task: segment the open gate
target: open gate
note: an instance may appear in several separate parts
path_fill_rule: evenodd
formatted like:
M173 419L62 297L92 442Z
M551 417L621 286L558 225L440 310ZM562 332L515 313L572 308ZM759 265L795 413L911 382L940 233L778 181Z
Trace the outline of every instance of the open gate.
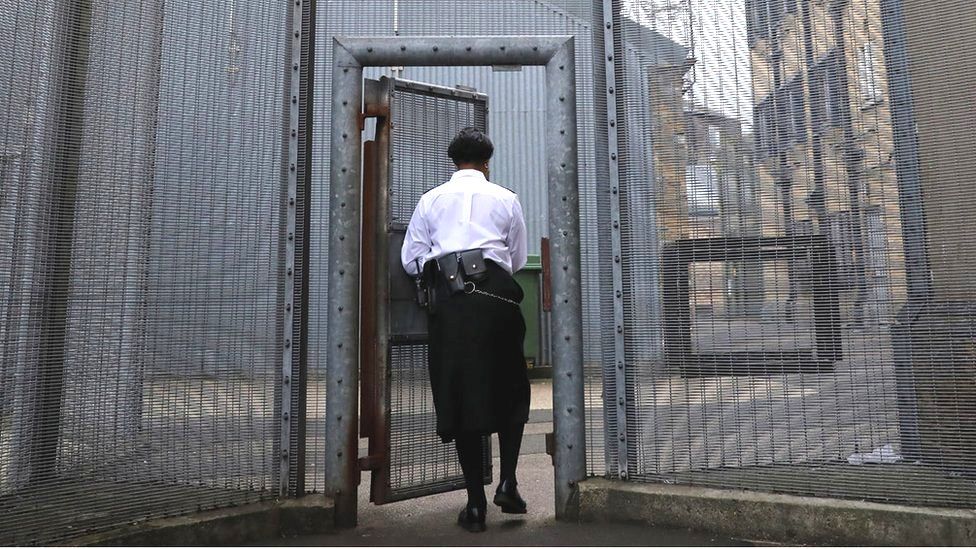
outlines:
M414 282L401 268L399 253L409 220L423 193L449 179L455 168L445 151L460 128L471 126L488 131L488 96L471 91L384 77L364 82L365 118L376 118L374 138L364 144L361 292L361 397L360 436L369 439L368 456L360 460L360 469L373 471L369 497L376 505L464 488L464 482L453 444L443 444L435 432L436 420L427 368L427 315L416 303ZM491 449L486 443L485 463L486 483L491 483Z

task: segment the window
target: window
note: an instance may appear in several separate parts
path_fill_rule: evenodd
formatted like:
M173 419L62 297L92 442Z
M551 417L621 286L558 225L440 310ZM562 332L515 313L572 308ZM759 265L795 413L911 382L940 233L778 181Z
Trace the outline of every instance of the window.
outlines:
M787 14L795 14L797 11L797 5L796 0L769 0L769 7L771 23L771 27L775 28L777 26L781 23Z
M862 105L867 106L872 106L880 103L883 99L883 94L880 82L881 80L879 71L880 67L877 58L876 46L874 42L869 42L859 47L857 60L858 66L858 70L859 88Z
M786 86L787 103L784 107L784 110L789 110L787 115L790 119L790 126L789 138L792 143L801 143L806 141L806 103L804 95L803 81L801 78L797 78Z
M746 0L746 12L749 44L753 45L755 41L769 37L785 19L786 14L795 14L798 10L797 0Z
M777 95L777 104L775 112L781 141L786 144L801 143L806 141L806 103L804 95L803 81L800 77L781 87Z
M852 288L856 282L855 246L859 239L855 232L852 216L849 211L830 213L828 223L829 237L835 260L836 278L841 288Z
M718 126L710 125L708 128L708 141L709 145L713 150L717 150L721 147L722 141L721 131Z
M836 55L832 53L814 69L811 84L811 98L814 128L820 130L833 126L841 126L844 122L844 110L846 103L846 91L842 83L839 64Z
M748 41L750 45L769 36L768 0L746 0L746 6Z
M689 216L717 216L719 212L719 179L716 168L710 165L695 165L686 167L686 187Z
M754 123L756 130L756 141L757 153L759 158L766 158L775 155L777 151L776 145L777 141L775 119L773 115L773 102L771 96L763 101L755 108L754 115Z

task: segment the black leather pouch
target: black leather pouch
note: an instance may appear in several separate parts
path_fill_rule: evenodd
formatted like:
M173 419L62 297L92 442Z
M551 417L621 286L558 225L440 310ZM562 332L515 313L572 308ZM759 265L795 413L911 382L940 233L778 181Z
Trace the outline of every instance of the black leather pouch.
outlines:
M459 255L466 281L478 282L487 279L487 266L480 249L460 252Z
M464 290L464 279L459 269L458 257L457 254L451 253L437 260L439 269L446 282L448 291L453 294Z

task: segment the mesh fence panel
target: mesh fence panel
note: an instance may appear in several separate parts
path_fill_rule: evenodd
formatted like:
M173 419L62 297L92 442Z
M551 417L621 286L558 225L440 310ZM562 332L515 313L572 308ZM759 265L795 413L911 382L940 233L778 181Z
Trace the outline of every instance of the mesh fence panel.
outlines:
M969 37L976 29L971 8L959 2L767 0L636 0L613 3L621 126L621 169L626 388L611 388L627 398L626 456L619 460L631 479L943 506L971 507L976 497L970 477L974 462L972 325L972 287L966 280L974 235L962 226L972 204L972 136L959 133L970 122L971 70L957 63L964 57L937 28L944 26Z
M422 195L439 184L449 180L456 169L446 153L448 146L460 128L471 126L488 131L485 108L481 102L468 101L458 98L437 96L410 89L393 89L391 101L394 105L392 132L392 145L389 223L404 225L408 223Z
M627 473L629 479L945 506L972 507L976 401L972 380L976 300L968 276L976 264L969 218L974 208L972 61L976 14L965 0L612 0L610 53L604 50L604 3L579 0L480 2L339 0L318 5L314 116L300 130L328 136L332 35L575 35L577 51L588 462L590 475ZM0 330L0 543L51 542L138 520L260 500L278 491L282 264L282 140L288 13L285 7L249 0L218 3L0 0ZM368 70L446 85L473 84L492 98L491 126L503 142L492 173L523 196L534 241L544 235L542 79L539 70L398 68ZM295 259L310 266L309 338L308 432L292 431L292 447L307 442L306 490L322 488L326 291L329 163L327 140L312 141L311 248ZM619 264L608 244L617 214L622 251ZM611 283L622 280L619 342ZM300 383L289 392L296 403L303 395Z
M278 313L281 159L285 10L260 2L122 2L110 0L43 3L4 0L0 7L0 271L2 366L0 374L0 533L1 543L46 543L144 519L256 501L276 494L278 415L275 408L280 352Z

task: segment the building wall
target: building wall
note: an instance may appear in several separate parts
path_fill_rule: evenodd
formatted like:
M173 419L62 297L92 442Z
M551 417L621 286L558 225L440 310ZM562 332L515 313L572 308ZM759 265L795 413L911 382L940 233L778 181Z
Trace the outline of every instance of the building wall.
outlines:
M780 15L767 14L768 31L761 31L762 17L754 14L749 19L754 101L756 105L757 163L762 197L764 236L813 233L828 234L833 241L841 272L838 280L843 286L844 315L886 323L905 297L904 258L896 176L893 159L893 139L883 47L880 1L836 2L797 0L791 9ZM767 288L789 288L781 270L767 274ZM750 0L750 8L761 10L765 0Z
M648 81L651 115L653 172L655 193L659 196L657 218L662 240L666 242L684 239L690 237L690 225L688 215L688 201L686 191L686 168L688 164L688 153L685 136L685 123L683 94L684 74L691 65L665 66L651 67L648 72Z
M936 299L947 301L976 301L976 285L972 285L972 274L976 268L976 241L971 216L976 200L973 190L976 179L976 142L971 135L976 123L976 83L971 65L976 56L976 44L971 37L976 24L976 13L970 0L930 0L925 2L902 1L905 17L909 66L915 111L921 181L930 263Z
M760 224L757 182L754 175L752 137L743 135L741 122L737 119L706 111L685 111L684 116L687 166L686 170L689 238L751 237L759 235ZM696 309L718 315L747 315L757 313L762 300L762 266L746 262L694 264L692 272L692 294Z
M867 275L869 280L883 270L887 280L886 288L875 288L871 299L880 314L891 314L897 309L887 308L877 301L889 297L896 307L906 300L904 249L897 180L894 159L894 144L888 76L886 71L881 7L879 0L868 2L852 2L844 20L848 79L850 83L852 125L857 147L863 154L862 162L865 214L865 248Z

